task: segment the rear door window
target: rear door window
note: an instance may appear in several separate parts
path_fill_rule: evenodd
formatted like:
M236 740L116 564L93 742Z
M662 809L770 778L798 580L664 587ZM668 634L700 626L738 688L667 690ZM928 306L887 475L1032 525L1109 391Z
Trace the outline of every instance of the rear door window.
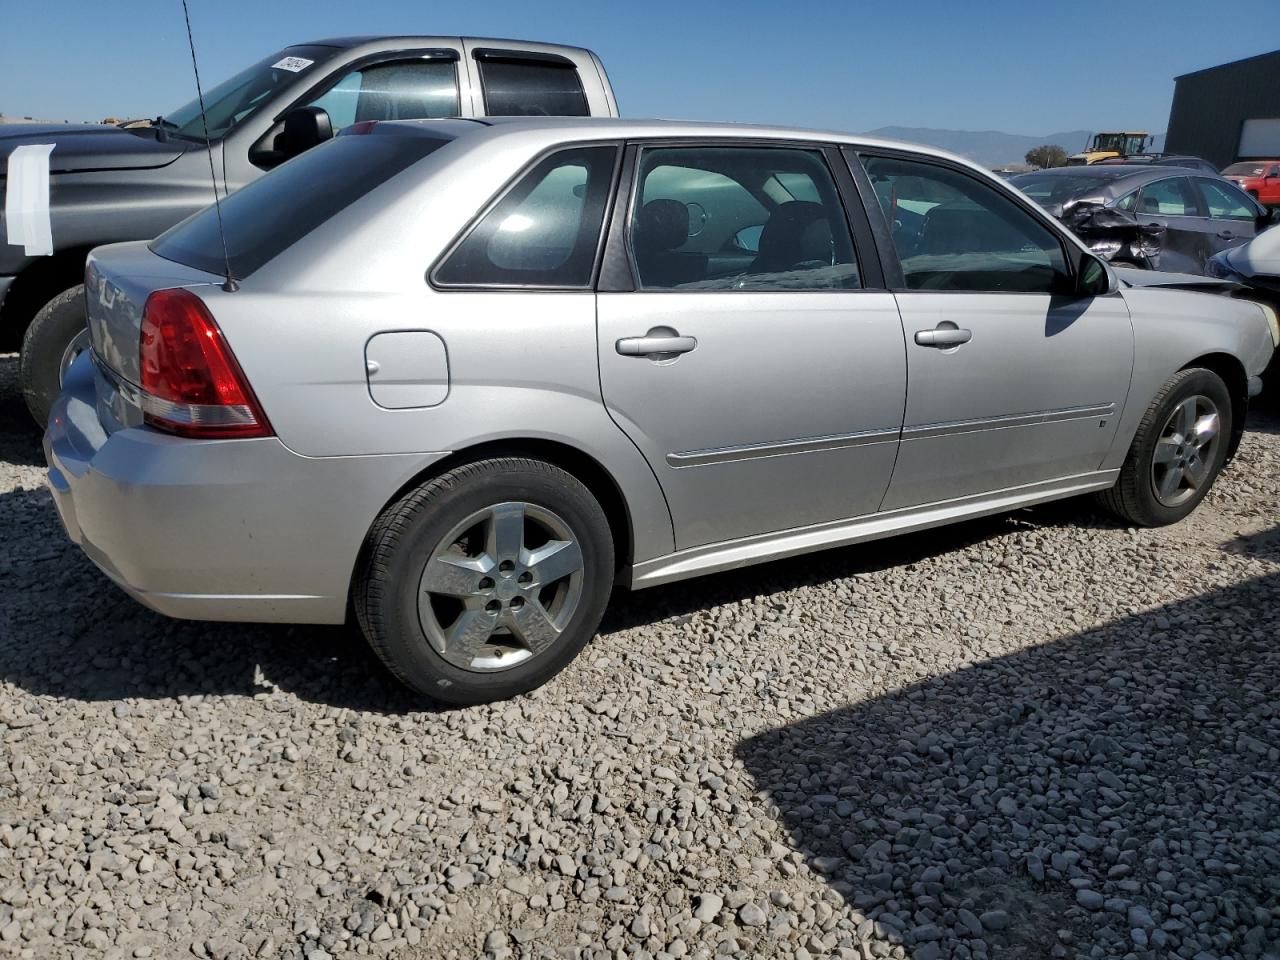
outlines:
M150 250L162 257L219 275L225 273L229 261L231 276L242 280L349 205L447 143L445 139L412 136L368 135L338 137L306 152L221 200L221 217L226 243L226 260L219 232L218 208L211 206L166 232L151 243Z
M691 146L647 149L641 155L636 198L628 238L640 290L793 291L847 289L860 287L859 271L847 220L834 180L820 151L785 148Z
M1162 216L1199 216L1198 207L1185 178L1177 177L1154 182L1143 187L1139 193L1138 212Z
M553 153L532 167L474 226L435 270L432 281L441 286L584 288L591 282L617 155L616 146L571 148Z
M572 62L560 57L524 57L514 54L477 51L476 56L480 71L486 116L589 116L589 109L579 74Z
M348 73L324 94L312 101L310 105L322 108L329 114L334 129L338 130L359 121L446 118L459 116L459 97L456 64L451 59L423 58L368 65Z

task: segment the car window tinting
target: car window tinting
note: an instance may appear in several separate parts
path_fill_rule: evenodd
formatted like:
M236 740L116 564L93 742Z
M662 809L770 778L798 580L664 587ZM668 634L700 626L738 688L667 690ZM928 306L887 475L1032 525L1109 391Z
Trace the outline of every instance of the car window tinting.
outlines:
M579 288L590 284L618 148L606 146L567 149L554 153L533 166L472 229L435 272L433 280L442 286L523 286Z
M335 131L359 121L447 118L459 116L459 99L456 66L451 60L416 59L371 65L348 73L326 92L309 104L326 109Z
M221 201L221 216L232 277L244 279L344 208L449 141L442 139L412 136L371 135L339 137L304 153ZM211 206L159 236L149 248L162 257L220 275L226 271L216 209Z
M572 64L534 60L487 58L479 60L486 115L492 116L589 116L589 111L585 95L577 70Z
M1071 279L1060 238L1011 199L975 178L946 167L897 158L866 157L863 162L891 229L907 288L919 290L1057 293L1070 287Z
M1178 177L1161 180L1148 184L1142 188L1139 195L1138 212L1161 216L1198 216L1198 208L1184 178Z
M1253 220L1257 215L1256 211L1248 201L1245 195L1231 186L1203 178L1196 178L1196 185L1211 218L1226 219Z
M637 192L629 230L629 241L639 287L643 290L691 290L796 291L858 288L861 282L848 225L833 179L820 152L785 148L683 147L644 150L639 167Z

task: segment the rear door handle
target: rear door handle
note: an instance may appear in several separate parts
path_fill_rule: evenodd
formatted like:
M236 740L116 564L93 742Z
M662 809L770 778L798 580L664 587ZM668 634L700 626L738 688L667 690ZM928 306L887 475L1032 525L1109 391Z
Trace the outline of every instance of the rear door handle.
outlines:
M681 336L673 332L672 334L655 335L651 334L645 336L624 338L616 341L616 352L621 355L643 357L658 355L673 356L690 352L697 346L696 338L689 336Z
M915 343L922 346L939 347L947 347L956 346L967 343L972 339L972 332L968 329L959 329L952 327L940 327L932 329L917 331L914 336Z
M1227 240L1235 239L1235 234L1230 231L1218 232L1217 236L1222 239Z

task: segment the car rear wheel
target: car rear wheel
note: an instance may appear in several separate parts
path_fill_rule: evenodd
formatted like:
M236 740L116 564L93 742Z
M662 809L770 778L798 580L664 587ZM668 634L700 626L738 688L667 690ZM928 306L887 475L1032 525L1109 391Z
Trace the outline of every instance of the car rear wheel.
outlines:
M78 355L89 346L83 284L59 293L36 313L24 334L20 356L20 383L24 399L31 415L42 429L46 426L51 407L60 392L66 370Z
M472 704L504 699L539 687L567 665L595 633L608 600L613 578L613 544L606 516L588 489L566 471L540 460L501 457L460 466L424 484L387 509L370 532L353 591L356 614L367 640L395 676L418 693L450 704Z
M1172 524L1186 517L1204 499L1224 465L1232 426L1231 398L1223 379L1208 369L1192 368L1177 373L1154 398L1137 431L1115 487L1100 494L1103 505L1123 519L1135 525L1151 527Z

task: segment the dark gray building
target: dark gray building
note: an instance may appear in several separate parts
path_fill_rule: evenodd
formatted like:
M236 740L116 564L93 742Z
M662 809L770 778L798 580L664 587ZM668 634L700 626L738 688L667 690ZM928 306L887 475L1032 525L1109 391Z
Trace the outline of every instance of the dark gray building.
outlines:
M1203 157L1221 168L1239 159L1280 158L1280 54L1280 50L1177 76L1165 147L1166 152Z

